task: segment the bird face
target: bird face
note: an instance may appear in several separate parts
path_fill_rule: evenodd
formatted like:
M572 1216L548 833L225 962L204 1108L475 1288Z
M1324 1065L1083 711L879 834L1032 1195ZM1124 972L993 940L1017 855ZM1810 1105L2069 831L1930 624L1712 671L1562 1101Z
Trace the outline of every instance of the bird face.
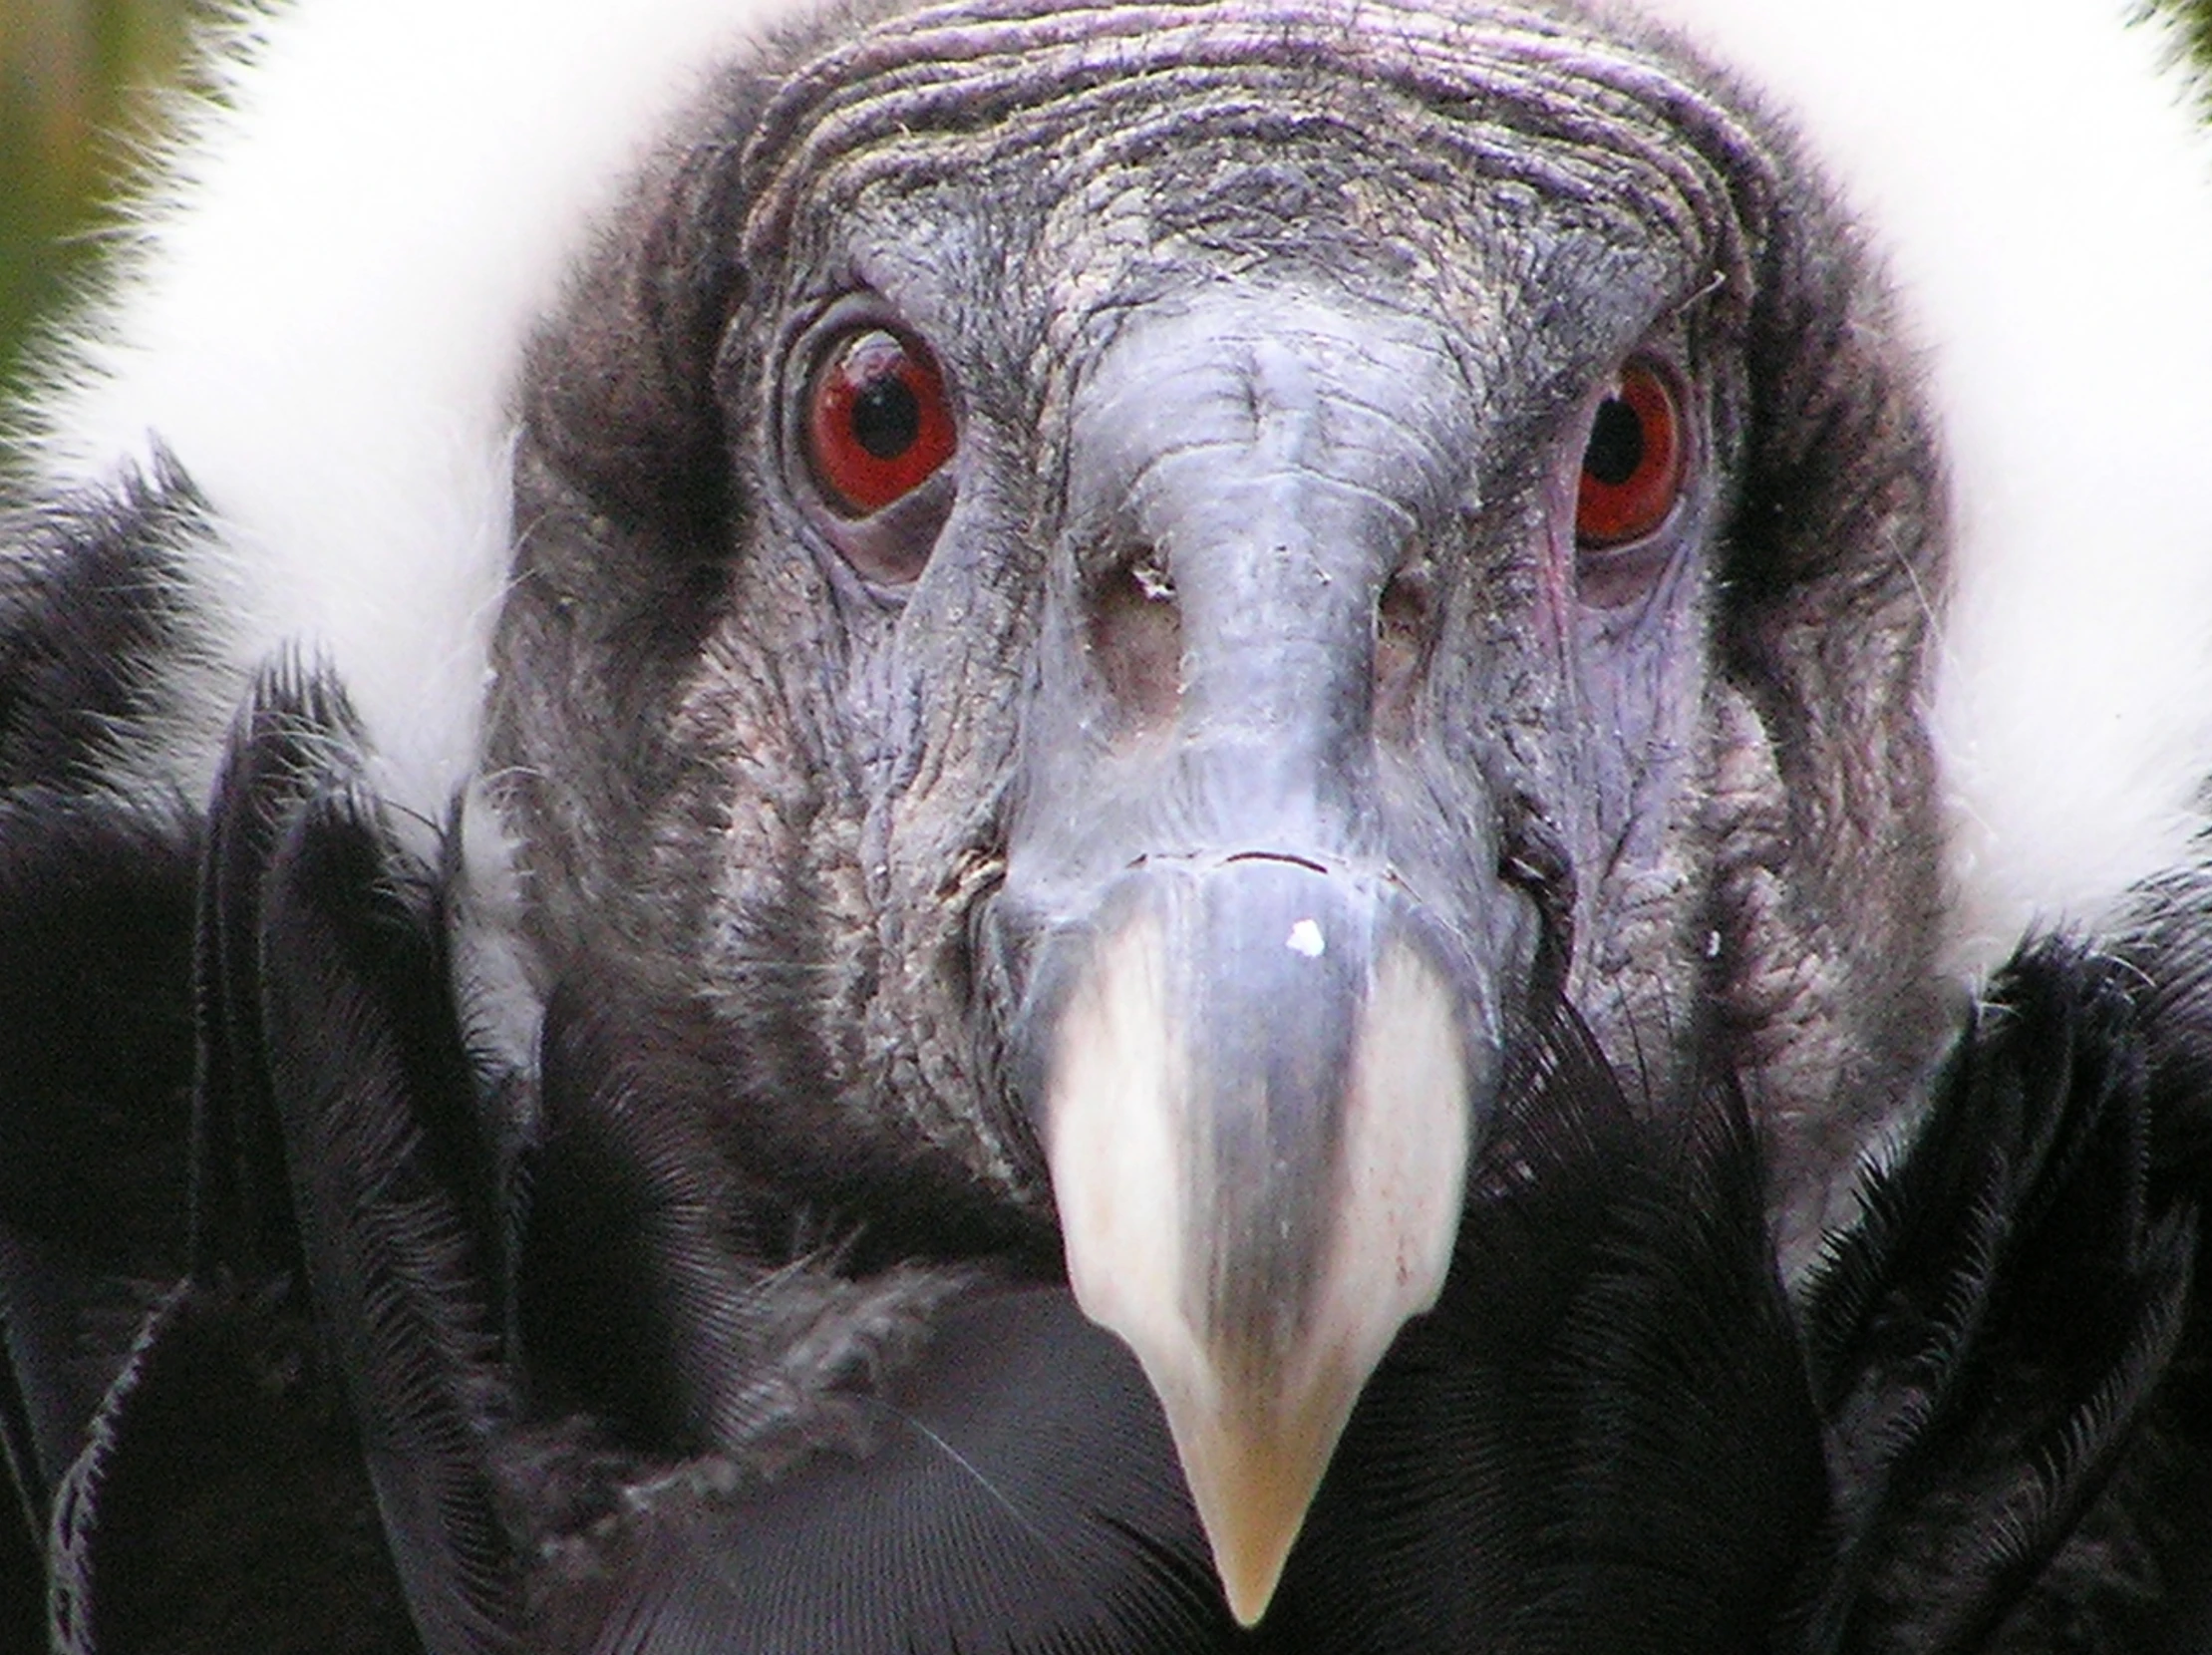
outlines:
M1738 1076L1791 1173L1770 1192L1786 1249L1808 1249L1865 1134L1902 1096L1933 1043L1934 838L1918 695L1923 590L1940 585L1934 466L1875 276L1806 231L1821 210L1786 144L1664 41L1605 33L1571 7L1401 11L1228 0L1164 16L1028 5L893 14L838 42L795 37L730 74L646 175L529 366L517 477L517 574L498 626L490 747L541 989L588 995L624 1033L626 1097L697 1121L708 1153L868 1256L1000 1254L1067 1271L1085 1308L1131 1343L1162 1399L1235 1607L1257 1615L1367 1373L1441 1284L1512 1044L1563 996L1655 1108L1701 1073ZM1821 871L1877 865L1879 889Z

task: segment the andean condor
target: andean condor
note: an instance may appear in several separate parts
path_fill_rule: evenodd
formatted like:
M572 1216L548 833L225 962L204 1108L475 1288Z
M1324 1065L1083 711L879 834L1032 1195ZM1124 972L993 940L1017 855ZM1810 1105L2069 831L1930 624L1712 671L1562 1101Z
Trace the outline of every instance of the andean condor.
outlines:
M865 0L302 0L236 14L103 295L49 344L0 526L0 1422L22 1520L2 1525L10 1628L67 1652L525 1652L2175 1651L2212 1649L2212 1417L2199 1222L2212 1165L2206 788L2211 777L2212 153L2169 33L2113 1Z

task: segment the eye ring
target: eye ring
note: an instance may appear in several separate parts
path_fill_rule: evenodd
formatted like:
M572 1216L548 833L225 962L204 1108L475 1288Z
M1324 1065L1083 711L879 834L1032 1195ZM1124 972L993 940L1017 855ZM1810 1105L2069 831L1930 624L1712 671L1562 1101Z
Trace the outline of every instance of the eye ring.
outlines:
M1618 384L1599 404L1593 416L1578 483L1575 535L1579 550L1608 551L1648 538L1668 521L1685 489L1689 466L1689 445L1682 398L1671 375L1649 360L1633 360L1623 368Z
M799 426L806 467L825 504L839 516L854 520L872 517L920 489L950 461L958 448L958 430L942 373L930 351L915 338L877 322L862 322L837 332L822 348L810 373Z

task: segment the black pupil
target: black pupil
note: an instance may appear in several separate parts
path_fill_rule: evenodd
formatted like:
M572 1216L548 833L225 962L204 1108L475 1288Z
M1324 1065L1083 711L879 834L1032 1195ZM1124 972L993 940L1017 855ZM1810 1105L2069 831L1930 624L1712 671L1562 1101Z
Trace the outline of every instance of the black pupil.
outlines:
M919 436L922 412L914 393L895 371L886 369L868 380L853 399L850 412L851 433L862 449L877 460L890 461L908 452Z
M1645 440L1641 419L1624 399L1609 399L1602 403L1594 421L1584 461L1583 472L1606 487L1621 487L1635 475L1645 456Z

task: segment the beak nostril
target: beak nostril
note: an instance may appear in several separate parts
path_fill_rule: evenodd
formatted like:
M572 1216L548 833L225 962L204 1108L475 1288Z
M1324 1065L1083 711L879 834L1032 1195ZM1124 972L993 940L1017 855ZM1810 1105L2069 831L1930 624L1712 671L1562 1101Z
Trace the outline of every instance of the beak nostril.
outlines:
M1375 695L1378 712L1404 710L1426 645L1432 604L1432 581L1422 559L1410 554L1386 584L1378 599L1375 620Z
M1181 616L1174 585L1162 555L1152 546L1140 546L1114 566L1094 590L1089 640L1093 659L1128 731L1146 733L1173 726L1181 701L1182 653Z

